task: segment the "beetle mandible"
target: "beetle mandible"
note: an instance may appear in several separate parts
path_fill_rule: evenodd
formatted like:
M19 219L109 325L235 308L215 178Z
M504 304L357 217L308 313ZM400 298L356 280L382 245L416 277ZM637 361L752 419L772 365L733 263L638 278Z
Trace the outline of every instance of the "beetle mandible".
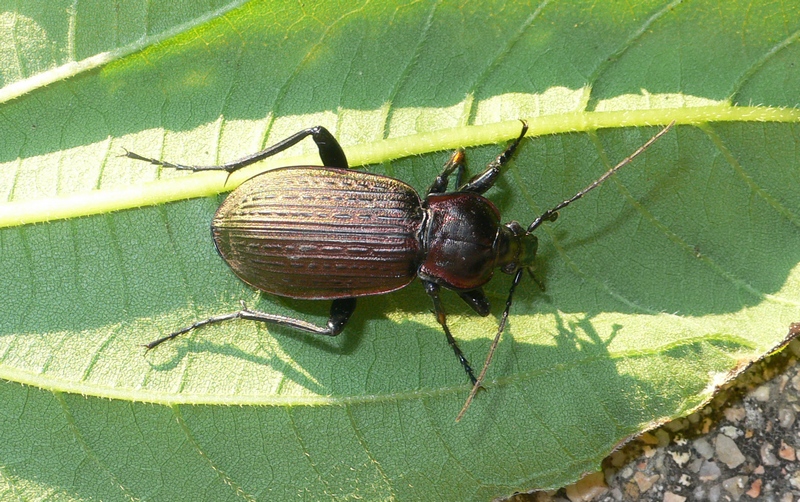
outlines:
M323 166L293 166L274 169L252 177L233 191L217 210L211 226L216 250L240 279L259 290L294 299L333 300L326 326L249 309L242 301L240 310L204 319L145 345L148 349L200 327L237 318L281 325L314 334L335 336L341 333L356 307L356 297L382 294L401 289L418 277L432 301L437 321L474 387L458 419L462 416L481 384L507 320L514 292L524 270L531 270L539 242L533 231L545 221L555 221L557 212L595 188L668 131L672 123L590 185L536 218L526 229L515 220L503 225L496 205L481 195L493 186L527 132L527 123L522 121L521 133L480 173L461 185L465 157L463 148L455 151L422 197L408 184L390 177L350 170L343 150L331 133L322 126L307 128L259 152L217 167L183 165L146 157L126 150L125 156L169 168L196 171L220 170L230 173L285 150L310 136L317 146ZM477 377L449 329L440 297L441 287L454 291L480 316L490 315L490 304L482 289L497 268L514 276L499 326L481 374ZM449 178L455 171L457 190L448 192Z

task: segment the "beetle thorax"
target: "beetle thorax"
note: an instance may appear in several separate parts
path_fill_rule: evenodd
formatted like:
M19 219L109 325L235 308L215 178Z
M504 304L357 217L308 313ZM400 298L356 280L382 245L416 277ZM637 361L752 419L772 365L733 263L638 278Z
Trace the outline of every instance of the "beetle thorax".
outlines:
M478 194L466 192L430 195L425 202L427 215L425 227L422 234L422 245L425 252L425 258L419 268L418 275L422 278L455 290L470 290L477 289L490 280L497 265L498 255L497 250L498 236L504 227L500 223L500 214L492 202Z

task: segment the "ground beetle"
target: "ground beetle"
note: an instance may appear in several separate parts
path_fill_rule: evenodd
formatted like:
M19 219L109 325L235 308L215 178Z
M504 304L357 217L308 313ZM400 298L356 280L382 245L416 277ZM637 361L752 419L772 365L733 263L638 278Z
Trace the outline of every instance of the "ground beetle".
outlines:
M333 300L327 325L323 327L298 319L251 310L242 302L242 310L204 319L145 345L150 349L181 334L203 326L237 318L277 324L320 335L337 336L356 308L356 297L383 294L402 288L419 276L433 303L434 313L458 359L474 387L458 418L462 416L480 386L508 317L514 291L524 270L531 270L539 241L532 233L543 221L554 221L559 210L586 194L647 148L673 125L665 128L644 145L583 190L540 215L526 229L515 221L502 225L496 205L481 195L492 187L529 129L523 120L520 135L480 173L462 185L460 179L464 169L464 151L460 148L453 153L422 199L412 187L391 177L350 170L343 150L334 137L322 126L305 129L266 149L239 160L219 166L187 166L149 158L126 151L127 157L174 169L197 171L221 170L229 173L288 149L310 135L317 145L323 167L297 166L279 168L256 175L234 190L218 209L211 225L215 248L240 279L259 290L290 298ZM498 330L482 371L477 379L448 327L439 294L442 287L453 290L479 315L488 316L491 307L481 287L490 280L496 268L514 276ZM457 191L448 192L449 177L455 172Z

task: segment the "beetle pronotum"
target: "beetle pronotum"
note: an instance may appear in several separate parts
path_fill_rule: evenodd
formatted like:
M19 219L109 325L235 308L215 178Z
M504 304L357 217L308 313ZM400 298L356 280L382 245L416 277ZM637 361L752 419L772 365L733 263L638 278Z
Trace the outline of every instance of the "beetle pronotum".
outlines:
M433 303L435 316L454 352L474 386L456 420L460 420L479 389L507 321L514 291L525 269L531 270L539 242L533 231L545 221L554 221L560 210L589 192L631 161L671 128L671 123L625 159L575 195L543 213L526 228L514 221L501 225L499 210L482 194L492 187L529 129L523 120L519 136L480 173L461 185L465 157L463 148L454 152L426 192L424 200L411 186L394 178L350 170L342 147L323 126L307 128L253 155L219 166L195 166L175 164L126 151L125 156L170 168L195 171L221 170L230 173L289 148L309 136L316 143L323 166L291 166L271 170L250 178L230 194L217 211L212 223L212 234L217 251L240 279L257 289L285 297L332 301L329 318L324 327L298 319L251 310L242 302L240 310L203 319L145 345L148 349L202 326L238 319L276 324L319 335L335 336L341 333L355 309L357 297L387 293L406 286L418 276ZM452 289L480 316L490 315L490 304L481 287L491 279L495 268L514 275L500 323L482 370L477 378L449 329L440 298L440 288ZM448 192L449 178L455 171L457 190Z

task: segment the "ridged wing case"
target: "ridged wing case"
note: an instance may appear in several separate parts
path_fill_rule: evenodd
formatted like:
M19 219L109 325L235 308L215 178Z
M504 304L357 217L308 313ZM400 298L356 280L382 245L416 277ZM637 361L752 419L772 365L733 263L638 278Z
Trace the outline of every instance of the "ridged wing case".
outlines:
M269 171L248 180L230 195L219 208L212 223L212 234L218 251L242 280L261 290L286 297L313 299L330 299L380 294L402 288L414 278L421 259L420 228L424 216L419 196L412 187L396 179L352 170L321 167L288 167Z

